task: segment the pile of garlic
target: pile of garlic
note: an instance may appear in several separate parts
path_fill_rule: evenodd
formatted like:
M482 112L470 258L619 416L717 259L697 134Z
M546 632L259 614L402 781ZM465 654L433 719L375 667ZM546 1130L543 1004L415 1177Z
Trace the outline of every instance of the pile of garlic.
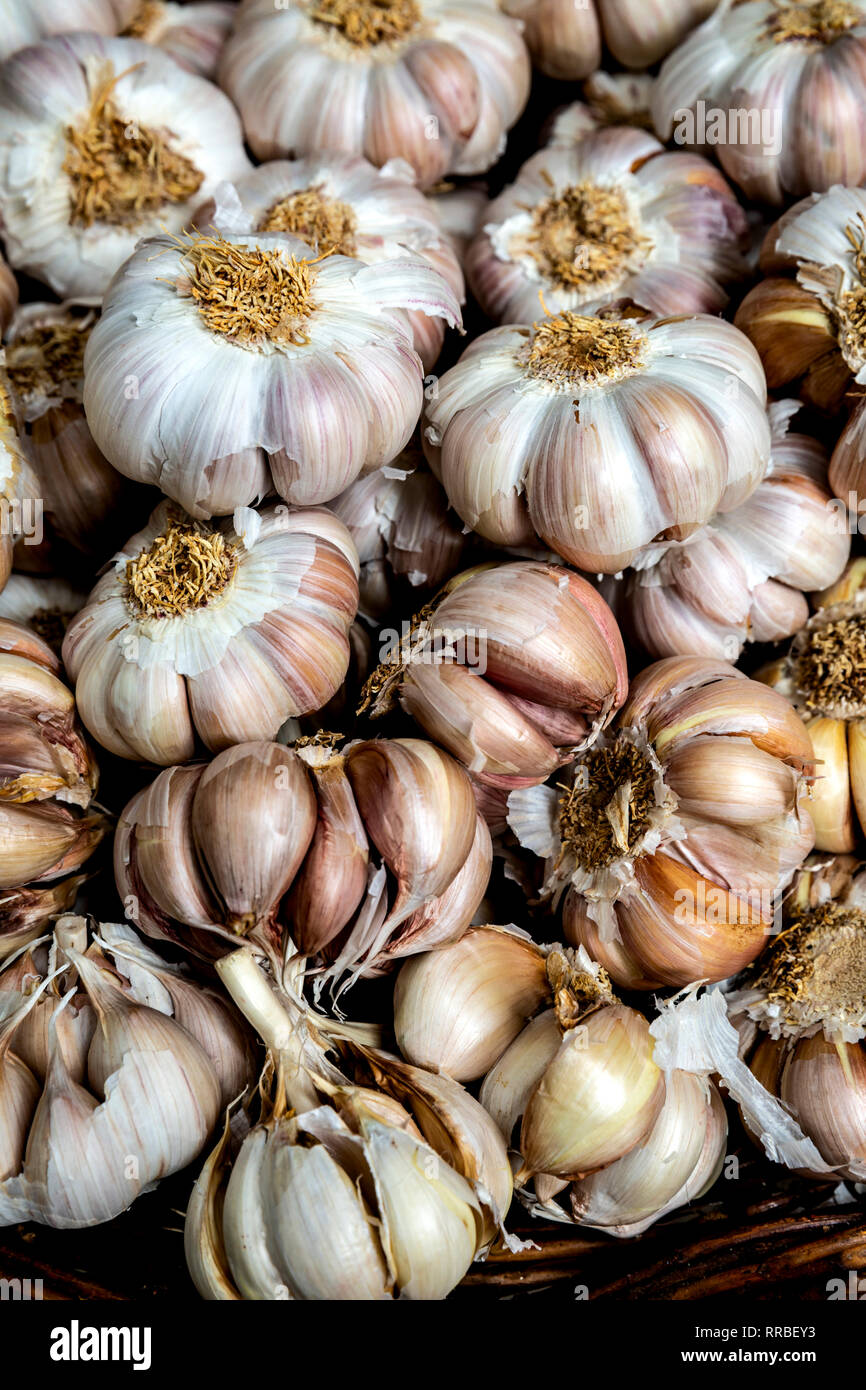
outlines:
M171 1173L186 1192L185 1257L201 1297L217 1300L445 1299L489 1256L506 1264L547 1221L638 1240L654 1222L688 1221L716 1201L744 1133L727 1125L736 1106L768 1180L836 1183L853 1202L866 1173L862 874L866 853L866 120L866 0L0 0L0 1224L109 1222Z

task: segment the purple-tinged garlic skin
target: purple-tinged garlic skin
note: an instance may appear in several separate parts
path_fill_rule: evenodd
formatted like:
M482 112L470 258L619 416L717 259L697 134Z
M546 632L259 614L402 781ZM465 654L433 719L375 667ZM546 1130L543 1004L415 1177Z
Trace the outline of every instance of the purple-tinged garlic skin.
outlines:
M547 76L571 82L586 77L599 69L604 44L624 67L636 69L647 68L662 58L711 12L719 0L582 0L503 0L504 11L524 23L524 36L535 66Z

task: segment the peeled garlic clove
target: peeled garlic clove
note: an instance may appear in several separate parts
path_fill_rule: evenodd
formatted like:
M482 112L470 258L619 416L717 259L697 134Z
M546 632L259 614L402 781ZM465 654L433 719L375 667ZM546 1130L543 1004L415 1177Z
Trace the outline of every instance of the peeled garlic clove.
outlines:
M217 756L205 769L195 794L192 810L192 829L198 851L209 877L226 910L225 927L244 935L259 923L270 924L310 845L316 827L316 800L305 767L296 754L278 744L254 743L240 745ZM240 808L255 806L256 816L239 816Z
M354 915L366 890L370 846L345 768L343 755L314 746L299 749L300 758L309 768L315 787L318 820L306 856L294 882L288 906L290 928L296 945L303 954L315 955L334 939Z
M843 1174L848 1170L862 1180L866 1158L866 1056L861 1044L840 1042L835 1045L818 1034L797 1042L785 1063L781 1078L781 1098L795 1115L806 1134L813 1139L825 1161L841 1170Z
M816 848L826 851L848 853L855 847L856 837L851 805L850 746L846 724L841 720L818 716L808 721L807 727L812 744L816 766L816 777L812 787L808 805L815 832Z
M396 981L394 1000L394 1028L398 1044L409 1061L450 1076L461 1083L474 1080L486 1074L550 994L543 955L533 943L507 931L488 927L472 928L452 946L411 959L404 964Z
M652 1041L646 1020L625 1005L611 1004L590 1015L574 1030L567 1033L528 1100L521 1127L520 1148L525 1176L538 1172L566 1177L579 1177L615 1161L637 1145L650 1130L664 1102L665 1082L652 1057Z

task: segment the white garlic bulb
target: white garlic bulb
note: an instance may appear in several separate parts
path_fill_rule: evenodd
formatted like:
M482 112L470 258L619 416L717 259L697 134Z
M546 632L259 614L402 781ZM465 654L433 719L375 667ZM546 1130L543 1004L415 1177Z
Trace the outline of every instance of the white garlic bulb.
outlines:
M751 0L747 3L721 5L663 63L653 98L653 115L660 138L685 143L714 143L723 169L750 199L775 204L838 184L858 185L866 175L866 150L862 136L864 114L861 69L866 51L866 4L861 0Z
M0 1172L0 1225L32 1220L63 1228L93 1225L116 1217L156 1180L185 1166L200 1152L217 1118L222 1095L251 1080L252 1054L240 1020L224 999L198 988L167 966L154 975L152 952L143 952L129 928L111 929L112 940L89 939L86 919L66 914L54 926L49 951L39 946L22 965L0 973L0 1129L6 1140ZM19 1035L28 1063L15 1054Z
M260 161L293 153L302 157L323 149L364 156L379 166L398 156L412 165L422 188L450 173L471 174L488 170L504 148L506 133L521 113L529 93L530 67L519 26L488 0L466 0L457 8L442 0L316 0L290 0L276 9L271 0L245 0L233 35L224 52L219 79L240 110L249 144Z
M361 473L387 464L404 448L417 422L423 398L423 367L414 349L409 310L460 323L459 304L446 280L425 259L408 254L369 265L339 254L315 253L299 238L277 232L220 236L156 237L142 243L115 278L86 350L84 404L92 436L113 465L128 476L157 485L195 517L226 513L274 490L293 503L305 506L331 500Z
M153 47L131 40L80 33L48 39L7 59L0 94L0 211L7 254L13 266L47 282L59 296L100 295L140 238L164 229L176 233L220 180L238 177L249 169L237 114L225 95L204 79L188 73ZM44 103L46 87L51 88L52 103Z
M600 66L603 42L620 63L629 68L647 68L663 57L712 11L720 0L576 0L503 0L503 9L524 23L524 35L535 65L548 76L565 80L576 80L592 73Z
M232 28L237 6L227 0L191 0L187 3L174 3L170 0L112 0L120 12L121 34L156 46L187 70L209 78L215 78L223 48Z
M748 230L745 216L727 182L709 162L692 153L666 151L651 133L627 126L599 130L566 145L560 117L558 141L532 155L521 168L514 182L490 204L465 259L468 282L485 313L497 323L533 323L542 303L549 314L565 310L591 315L612 299L624 298L651 313L721 312L727 300L725 285L744 275Z
M702 655L735 661L746 642L769 642L791 637L806 621L810 612L805 593L826 588L840 578L849 554L851 540L844 508L832 504L825 451L816 439L788 430L799 402L771 402L769 412L773 441L768 473L752 495L736 509L719 515L682 542L669 541L649 548L623 580L611 580L600 587L622 623L651 656Z
M53 0L27 0L26 5L19 0L3 0L0 4L0 60L26 46L57 33L83 31L107 35L115 34L118 20L118 0L65 0L61 6Z
M582 85L583 101L573 102L555 113L547 133L546 144L571 146L585 136L605 127L613 125L629 125L652 130L649 108L654 79L650 73L610 73L598 69Z
M568 310L526 326L504 326L479 336L442 378L426 410L425 451L459 516L486 539L508 546L529 544L536 535L565 560L590 572L615 573L633 562L654 539L683 539L718 512L727 512L747 499L764 476L771 451L764 374L752 343L732 325L708 316L638 319L583 315Z
M12 573L0 595L0 619L9 619L30 629L59 657L62 641L70 620L84 605L88 595L63 579Z
M69 627L63 644L64 662L75 685L82 720L98 741L122 758L141 758L164 765L192 757L197 736L214 751L251 738L273 737L286 719L321 707L339 687L349 661L348 634L357 606L357 554L345 527L327 511L270 507L257 512L240 508L222 527L194 521L163 501L144 529L126 543Z
M392 160L380 170L361 157L325 153L298 160L272 161L231 184L219 185L213 198L196 211L194 222L205 233L215 228L230 238L236 233L283 232L303 240L320 253L336 252L371 265L400 256L409 251L441 273L460 303L464 298L463 272L449 238L445 235L433 204L414 185L414 172L404 160ZM408 312L414 344L427 372L432 368L440 351L445 332L445 320L411 308Z

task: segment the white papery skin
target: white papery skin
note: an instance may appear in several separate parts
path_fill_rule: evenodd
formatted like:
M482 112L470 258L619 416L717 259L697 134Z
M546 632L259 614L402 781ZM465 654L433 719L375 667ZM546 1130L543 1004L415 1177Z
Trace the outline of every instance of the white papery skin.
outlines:
M184 292L189 276L184 244L163 236L142 243L114 279L85 355L85 408L93 437L116 468L132 478L155 485L197 517L216 515L250 503L273 489L300 506L332 500L355 478L392 460L409 441L423 402L423 367L413 345L409 313L415 311L460 324L460 307L449 285L427 262L410 255L370 265L337 254L322 260L300 239L276 234L235 235L231 245L281 253L283 260L314 261L313 310L304 321L307 343L273 343L269 338L250 348L208 329L195 301Z
M13 266L45 281L60 296L101 295L120 264L131 254L140 238L164 229L176 233L188 222L194 207L223 179L238 177L250 168L236 111L217 87L185 71L154 47L129 39L104 38L93 34L75 34L47 40L8 59L0 83L0 215L7 254ZM121 117L154 131L168 132L171 150L188 158L204 177L199 189L189 201L165 204L131 224L120 226L97 222L88 227L70 225L71 181L62 168L68 152L65 130L86 121L92 99L112 69L119 77L111 96Z
M158 47L189 71L211 78L215 76L223 48L231 30L237 6L224 0L196 0L192 3L172 3L168 0L111 0L119 14L122 32L132 27L133 36Z
M115 34L118 20L118 0L65 0L60 4L53 0L3 0L0 4L0 59L4 59L19 49L57 33L77 31L86 31L108 35Z
M488 205L481 229L466 252L466 276L484 311L498 323L532 323L539 315L540 293L548 313L569 309L591 314L612 298L628 298L650 313L720 312L728 301L723 284L746 273L743 252L748 240L746 218L727 182L706 159L684 152L666 152L652 134L626 126L597 131L568 146L563 142L561 123L559 143L532 155L522 167L514 183ZM547 271L533 252L533 212L575 185L586 183L621 194L627 202L629 221L652 244L603 278L580 286L568 285Z
M602 58L602 40L618 60L628 68L646 68L669 52L689 31L709 14L718 0L503 0L503 9L524 23L524 35L535 65L548 76L566 80L575 80L588 76L598 68Z
M632 330L643 339L642 364L634 371L593 383L567 378L555 383L531 374L524 362L537 327L503 326L478 337L441 379L426 412L425 452L460 517L486 539L508 546L527 544L537 534L565 560L592 573L615 573L631 564L655 538L681 539L715 515L741 505L763 479L770 457L770 431L766 413L766 384L760 361L748 339L730 324L704 315L645 320Z
M798 402L773 402L769 410L774 445L767 475L751 497L736 510L719 516L684 542L660 546L655 556L651 550L623 581L603 586L603 592L620 619L653 658L693 653L736 661L745 643L776 641L792 636L809 618L806 593L822 589L838 580L847 562L851 542L842 505L833 506L827 479L827 459L823 446L809 436L788 432L789 421L799 408Z
M321 707L341 685L349 660L348 634L357 606L357 552L344 526L326 510L295 511L278 505L256 513L241 509L221 528L237 554L237 568L226 588L206 605L175 617L147 617L126 595L126 567L165 531L172 507L162 502L148 523L118 554L67 631L63 659L76 688L81 719L99 741L120 757L141 758L163 765L185 761L193 755L196 732L213 751L250 739L272 738L287 718Z
M213 197L195 212L194 224L206 232L214 227L227 236L260 231L275 203L304 190L316 190L322 199L341 202L354 213L355 225L349 246L318 245L304 236L318 253L334 249L370 265L412 252L441 273L461 305L465 299L463 273L455 251L442 226L434 204L414 186L414 170L402 159L393 159L380 170L362 157L324 153L297 160L279 160L260 166L245 177L217 188ZM445 321L417 310L409 312L414 344L428 371L438 356L445 333Z
M529 93L530 64L518 25L502 13L494 0L419 0L420 26L400 40L364 48L346 40L333 24L312 20L313 0L294 0L276 10L272 0L246 0L223 56L219 79L240 110L250 148L261 161L292 153L301 156L324 149L365 156L378 166L395 157L406 159L415 170L420 186L429 186L447 173L472 174L489 169L505 147L505 135L522 111Z
M799 37L778 41L768 26L787 7L783 0L753 0L738 4L724 3L664 62L656 84L652 106L656 129L662 139L676 138L682 113L704 100L707 113L721 111L726 122L731 111L755 115L760 121L762 111L772 113L775 127L766 143L754 140L749 130L727 128L725 141L717 145L718 157L726 173L750 198L775 205L841 183L855 186L866 178L866 99L863 92L863 74L866 61L866 4L861 0L846 0L846 8L859 20L850 28L824 41ZM803 4L803 11L820 11L820 5Z

